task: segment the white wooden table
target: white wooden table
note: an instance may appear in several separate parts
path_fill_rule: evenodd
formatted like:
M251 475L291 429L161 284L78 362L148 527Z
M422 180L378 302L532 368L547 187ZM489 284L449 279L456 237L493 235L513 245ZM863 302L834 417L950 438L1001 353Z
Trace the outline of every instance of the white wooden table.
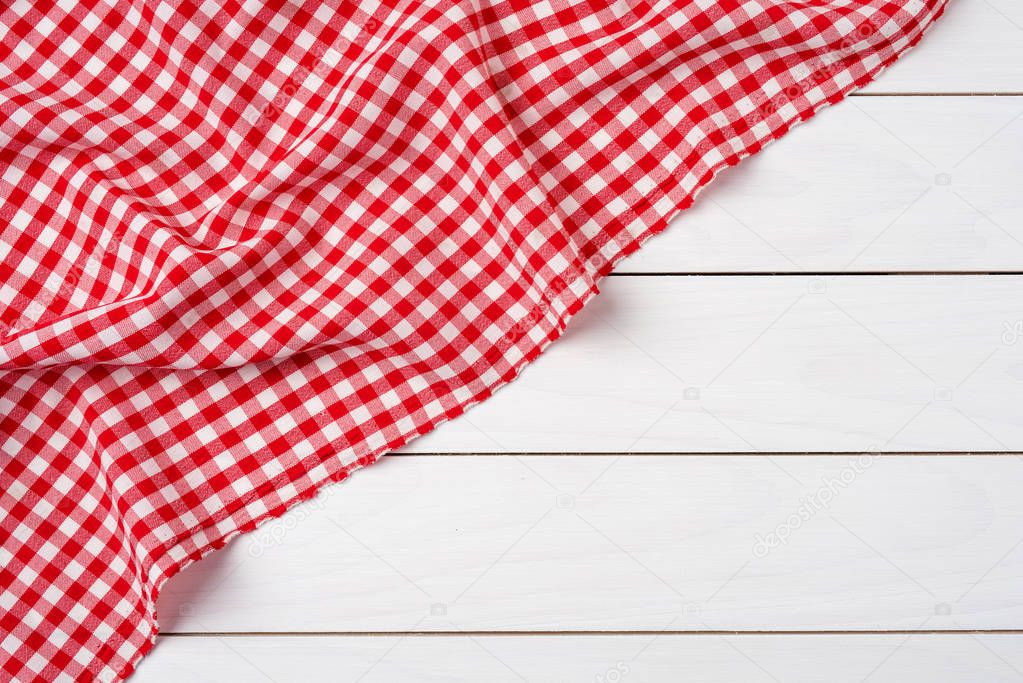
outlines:
M666 232L604 282L604 292L519 380L461 418L191 568L167 585L158 607L163 633L135 681L713 681L1017 681L1023 678L1023 7L1017 0L956 0L923 45L867 90L825 113L722 178Z

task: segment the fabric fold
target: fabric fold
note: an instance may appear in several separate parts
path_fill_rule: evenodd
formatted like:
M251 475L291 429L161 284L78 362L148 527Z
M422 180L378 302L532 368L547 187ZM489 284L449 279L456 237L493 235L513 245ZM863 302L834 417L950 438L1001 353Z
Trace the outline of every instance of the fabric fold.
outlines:
M0 671L5 681L122 680L130 674L157 634L156 599L163 582L194 561L485 399L556 339L615 264L661 230L712 178L875 77L916 41L944 9L944 0L594 2L590 0L427 2L17 2L0 8Z

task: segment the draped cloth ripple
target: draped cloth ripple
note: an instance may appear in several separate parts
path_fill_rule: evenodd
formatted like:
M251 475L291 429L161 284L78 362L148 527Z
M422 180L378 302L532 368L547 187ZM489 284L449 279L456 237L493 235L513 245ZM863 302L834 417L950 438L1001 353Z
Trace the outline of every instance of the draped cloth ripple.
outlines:
M14 0L0 10L0 680L118 680L127 677L156 638L156 595L166 579L200 557L492 394L558 336L616 262L662 228L716 175L871 79L916 41L943 10L944 0L718 0L632 1L562 0L142 2Z

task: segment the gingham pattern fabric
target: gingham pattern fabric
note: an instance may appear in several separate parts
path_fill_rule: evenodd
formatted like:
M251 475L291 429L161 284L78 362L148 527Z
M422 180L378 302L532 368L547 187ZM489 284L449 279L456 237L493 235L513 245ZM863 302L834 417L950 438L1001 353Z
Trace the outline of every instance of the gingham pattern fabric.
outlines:
M186 565L486 397L556 338L616 262L665 225L715 175L870 79L916 41L942 10L943 0L691 0L599 3L594 0L367 2L18 2L0 9L0 681L121 680L131 672L156 635L155 599L163 582Z

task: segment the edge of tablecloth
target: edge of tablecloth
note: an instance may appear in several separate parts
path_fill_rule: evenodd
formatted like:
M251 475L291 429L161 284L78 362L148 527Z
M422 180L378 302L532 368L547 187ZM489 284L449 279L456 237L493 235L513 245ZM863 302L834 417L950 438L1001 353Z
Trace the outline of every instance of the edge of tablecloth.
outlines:
M379 448L317 481L308 489L291 496L280 506L248 521L222 531L162 574L154 585L146 618L150 625L148 638L135 656L109 683L122 683L133 673L141 661L154 647L159 628L156 605L161 590L166 581L192 564L224 546L235 537L255 530L264 523L280 518L297 505L315 498L327 488L345 481L351 474L460 415L512 381L553 342L560 338L572 317L599 292L597 285L619 262L639 249L651 238L663 232L678 215L692 205L699 194L723 171L758 153L800 124L811 119L828 106L841 102L854 92L871 83L902 56L916 45L944 13L949 0L939 0L935 11L908 43L874 68L829 97L824 97L806 112L795 112L754 149L745 149L716 163L698 181L693 190L629 243L620 246L615 254L607 259L599 257L583 263L571 278L559 278L556 288L548 288L542 300L521 319L530 326L515 325L492 349L507 349L531 338L531 332L542 332L542 340L528 344L522 356L505 375L488 382L480 372L474 380L482 385L470 398L426 424L413 427ZM164 550L164 556L176 548L181 549L217 523L193 529ZM652 203L667 194L659 191L641 193L643 201ZM669 174L678 181L685 168L677 168Z

